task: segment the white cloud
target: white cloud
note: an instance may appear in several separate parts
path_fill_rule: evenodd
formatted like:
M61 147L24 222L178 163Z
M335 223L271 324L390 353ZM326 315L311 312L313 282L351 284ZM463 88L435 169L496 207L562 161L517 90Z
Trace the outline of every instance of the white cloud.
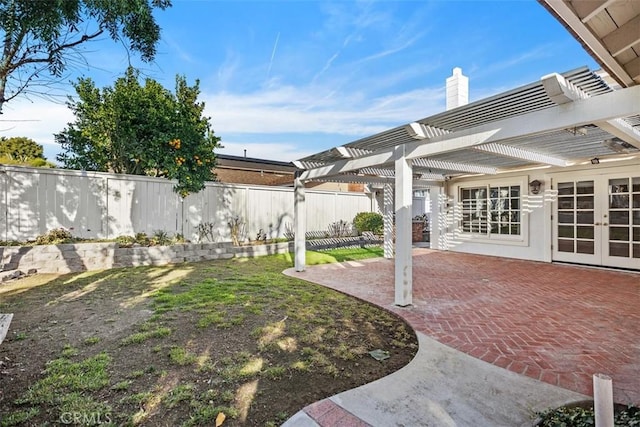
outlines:
M381 131L389 127L427 116L441 110L444 93L441 89L418 89L378 98L370 99L359 92L347 93L342 92L340 96L323 97L327 91L318 88L282 87L245 94L221 93L202 96L206 103L206 114L212 117L212 122L216 133L224 138L224 133L303 133L316 132L358 136L367 135Z
M24 136L33 139L38 143L45 146L58 146L55 142L53 134L58 133L66 127L67 123L73 121L74 117L70 109L65 105L38 98L34 98L32 102L24 98L16 98L3 106L3 113L0 117L1 124L0 127L2 136Z

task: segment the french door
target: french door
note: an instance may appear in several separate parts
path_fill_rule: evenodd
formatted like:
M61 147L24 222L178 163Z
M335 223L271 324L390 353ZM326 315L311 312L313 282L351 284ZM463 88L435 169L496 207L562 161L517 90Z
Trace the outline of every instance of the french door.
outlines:
M552 222L553 230L553 243L552 256L553 260L607 266L640 269L640 173L632 174L603 175L586 177L559 177L554 179L553 185L558 194L554 205Z

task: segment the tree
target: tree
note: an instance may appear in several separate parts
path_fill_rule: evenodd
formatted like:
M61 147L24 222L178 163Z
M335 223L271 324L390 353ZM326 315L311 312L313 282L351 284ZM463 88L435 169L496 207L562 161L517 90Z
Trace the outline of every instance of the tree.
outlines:
M153 16L154 7L163 10L171 6L170 0L0 0L0 40L2 40L2 56L0 62L0 113L5 102L9 101L25 91L38 80L46 79L46 73L55 78L60 78L68 65L80 55L79 46L106 34L115 41L128 41L130 50L139 53L144 61L152 61L156 52L155 48L160 36L160 29Z
M14 137L8 138L4 137L0 137L0 163L5 164L11 164L24 165L36 167L56 167L52 163L48 162L44 156L42 145L38 144L34 141L25 137Z
M43 147L31 139L24 137L11 137L13 138L0 137L0 156L19 162L26 162L29 160L39 158L44 158L43 151Z
M130 67L122 78L116 81L113 87L97 88L91 79L80 78L74 86L79 98L76 102L70 97L68 104L77 119L55 137L64 151L56 158L67 168L164 177L178 180L175 190L183 196L200 191L206 182L216 178L212 170L215 164L214 149L218 148L220 138L215 136L208 117L203 117L204 103L197 101L199 93L199 80L192 86L188 86L184 77L176 76L176 88L174 94L152 79L147 78L143 87L138 80L138 72Z

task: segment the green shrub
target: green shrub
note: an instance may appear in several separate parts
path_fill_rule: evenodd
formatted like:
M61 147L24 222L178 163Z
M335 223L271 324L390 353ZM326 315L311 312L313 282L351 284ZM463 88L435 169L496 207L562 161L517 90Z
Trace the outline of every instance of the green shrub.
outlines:
M593 407L585 408L578 406L576 407L562 407L545 411L538 413L540 421L537 425L544 427L550 426L582 427L595 426L595 417ZM621 426L640 426L640 408L634 406L630 406L623 410L616 411L614 418L614 424L616 427Z
M150 240L150 245L166 245L170 244L172 240L171 239L166 231L162 230L156 230Z
M130 247L136 242L135 237L126 235L123 235L116 237L115 242L121 247Z
M60 244L66 243L70 243L74 242L74 238L71 233L71 232L62 228L59 228L51 230L45 234L37 236L36 241L35 241L37 245Z
M370 231L376 234L381 234L383 230L383 218L380 214L373 212L359 212L355 217L353 221L354 226L358 232L358 234L362 234L365 231Z
M138 233L136 233L135 238L135 243L136 243L142 246L149 246L150 244L150 240L146 233L142 232Z

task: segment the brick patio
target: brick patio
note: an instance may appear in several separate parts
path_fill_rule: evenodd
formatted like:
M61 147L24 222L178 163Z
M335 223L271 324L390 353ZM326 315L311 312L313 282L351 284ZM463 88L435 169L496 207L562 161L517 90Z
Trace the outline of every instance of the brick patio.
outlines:
M379 259L311 267L296 276L312 282L319 283L384 307L400 315L414 328L451 347L490 363L539 380L592 396L592 374L603 373L613 377L614 400L619 403L640 405L640 273L608 270L421 249L415 249L413 259L413 305L404 309L394 305L393 260Z

